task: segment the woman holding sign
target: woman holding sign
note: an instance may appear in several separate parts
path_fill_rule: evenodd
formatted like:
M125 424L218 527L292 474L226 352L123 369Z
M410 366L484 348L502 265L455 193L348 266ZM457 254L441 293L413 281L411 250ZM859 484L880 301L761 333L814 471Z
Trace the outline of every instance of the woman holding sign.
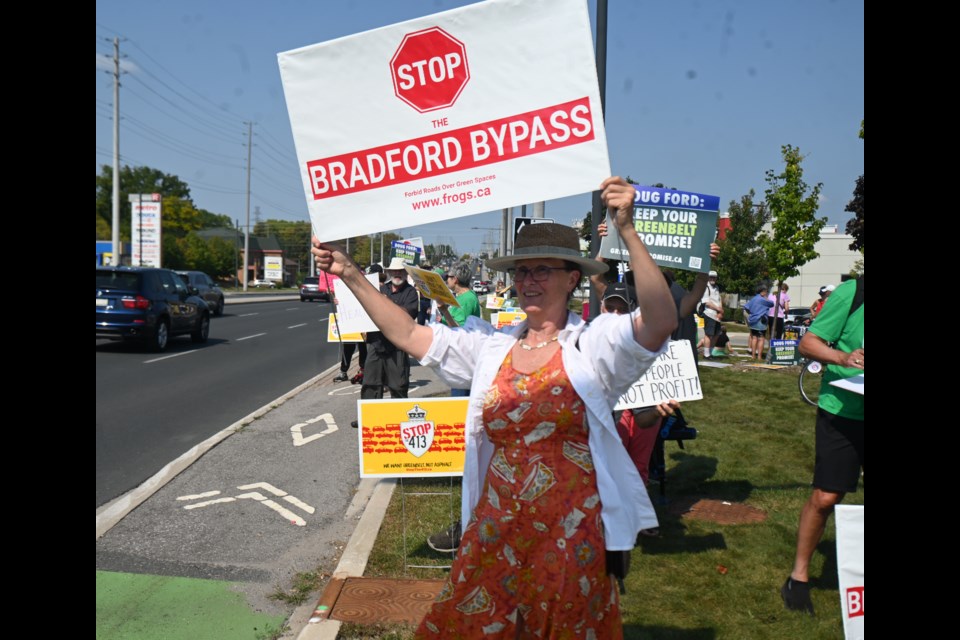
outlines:
M417 637L575 637L620 638L622 634L616 587L607 570L604 550L630 551L640 530L658 526L656 516L636 469L622 445L612 419L611 407L666 347L677 322L675 308L664 279L633 228L634 188L620 178L607 178L599 188L630 253L640 311L627 315L602 314L588 325L568 310L568 301L583 276L597 273L601 263L581 256L576 231L565 226L547 223L526 226L516 238L514 254L486 261L489 269L511 269L526 322L499 332L481 320L472 317L463 328L421 327L369 285L349 257L337 247L314 243L317 267L341 277L390 341L437 371L453 387L472 388L466 423L466 459L463 482L462 519L467 524L448 581L417 633Z

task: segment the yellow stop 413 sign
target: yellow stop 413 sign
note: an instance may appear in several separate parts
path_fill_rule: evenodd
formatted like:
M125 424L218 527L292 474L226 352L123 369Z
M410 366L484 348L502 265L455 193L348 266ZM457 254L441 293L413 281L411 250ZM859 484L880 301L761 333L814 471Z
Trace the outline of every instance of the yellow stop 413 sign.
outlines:
M365 477L423 477L462 476L465 453L464 427L468 403L468 398L434 398L413 399L358 400L360 476Z

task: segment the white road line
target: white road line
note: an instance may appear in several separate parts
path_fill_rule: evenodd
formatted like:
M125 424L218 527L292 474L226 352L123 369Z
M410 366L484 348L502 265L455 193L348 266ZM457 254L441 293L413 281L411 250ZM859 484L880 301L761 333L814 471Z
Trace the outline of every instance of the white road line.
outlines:
M303 502L297 498L293 496L286 496L282 499L293 504L298 507L310 514L315 513L315 508Z
M329 321L329 317L326 317L319 319L319 322L327 322Z
M259 312L252 312L254 313L241 314L237 317L247 317L252 316L259 315Z
M301 307L294 307L285 309L287 311L296 311L301 309Z
M259 333L253 335L240 338L239 338L234 341L240 341L247 340L249 339L266 335L266 333Z
M220 491L215 490L197 494L195 494L177 497L176 500L182 501L199 499L200 498L212 497L221 493Z
M230 497L227 497L218 499L199 503L195 503L183 506L184 510L189 510L209 506L214 504L223 503L228 503L236 501L236 498Z
M193 353L200 350L196 349L187 351L173 354L145 361L143 363L152 363L176 357Z
M302 324L298 324L287 327L289 329L299 328L300 327L307 326L308 323L300 323Z

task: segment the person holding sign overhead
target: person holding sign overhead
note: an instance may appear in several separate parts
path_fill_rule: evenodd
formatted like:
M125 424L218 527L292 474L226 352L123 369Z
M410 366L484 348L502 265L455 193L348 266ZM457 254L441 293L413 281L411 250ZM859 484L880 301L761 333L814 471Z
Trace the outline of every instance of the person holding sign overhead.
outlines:
M466 423L466 453L461 514L466 527L448 581L417 631L417 637L558 637L566 634L608 639L623 637L617 591L607 571L604 550L631 550L639 530L659 526L655 514L636 469L622 445L612 420L612 405L668 346L668 339L676 325L676 313L666 283L633 227L634 188L620 178L607 178L599 188L629 251L640 309L628 315L603 314L588 325L567 309L568 301L584 274L591 275L604 267L581 255L576 230L552 222L527 226L517 237L513 254L486 261L489 268L512 270L525 322L498 332L479 318L469 318L464 327L454 329L438 324L423 328L377 293L362 277L352 260L338 247L317 242L312 250L320 269L340 276L390 341L437 371L452 387L472 387Z

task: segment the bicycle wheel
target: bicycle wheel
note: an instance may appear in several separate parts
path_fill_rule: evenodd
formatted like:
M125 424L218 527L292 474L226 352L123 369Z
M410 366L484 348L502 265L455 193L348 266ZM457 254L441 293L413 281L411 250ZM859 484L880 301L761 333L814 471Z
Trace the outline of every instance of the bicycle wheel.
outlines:
M798 384L801 396L805 402L813 406L817 406L819 397L823 368L822 364L816 361L807 361L803 366L799 375Z

